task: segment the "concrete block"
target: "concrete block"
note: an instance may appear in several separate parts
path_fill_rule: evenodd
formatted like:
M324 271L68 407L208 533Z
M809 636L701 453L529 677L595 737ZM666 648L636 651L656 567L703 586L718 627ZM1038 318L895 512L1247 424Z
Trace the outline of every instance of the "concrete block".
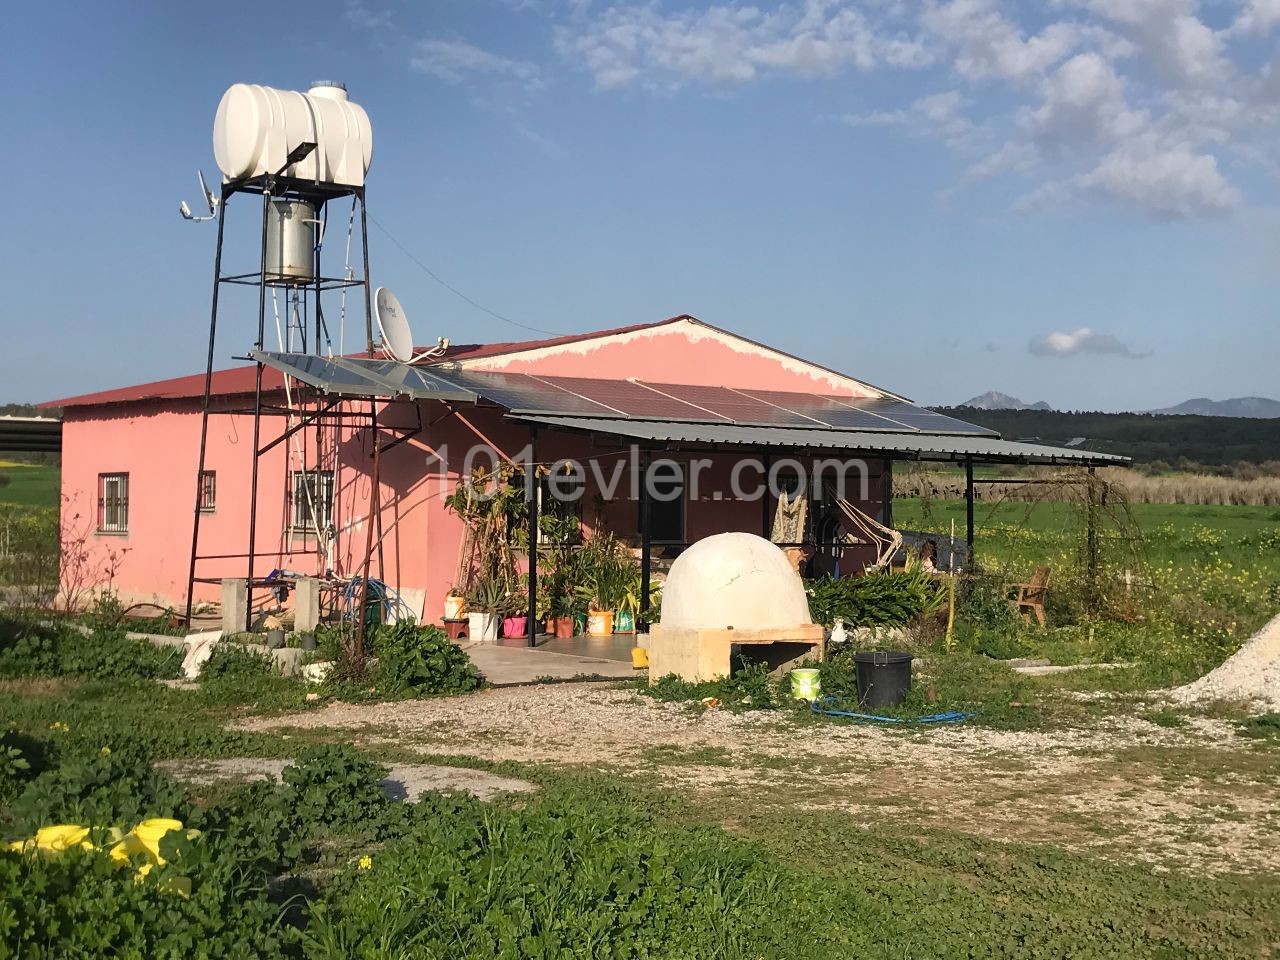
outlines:
M689 682L705 682L730 675L734 652L741 652L750 659L766 662L772 672L783 672L802 659L822 660L825 652L824 631L820 625L803 624L783 629L740 630L732 628L701 629L669 626L659 623L651 626L648 641L649 676L651 684L671 673Z
M294 631L301 633L309 633L315 630L320 621L320 582L314 577L301 577L295 581L295 618Z
M245 631L248 617L248 588L246 579L225 578L221 582L222 632L228 637Z

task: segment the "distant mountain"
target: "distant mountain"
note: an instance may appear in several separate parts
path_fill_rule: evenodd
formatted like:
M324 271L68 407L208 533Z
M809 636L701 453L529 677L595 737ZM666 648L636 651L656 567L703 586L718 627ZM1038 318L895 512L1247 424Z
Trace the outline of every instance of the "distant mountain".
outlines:
M1243 397L1220 401L1216 401L1205 398L1193 398L1175 406L1149 411L1154 414L1257 418L1280 418L1280 401L1258 397Z
M1053 408L1044 401L1028 404L1012 396L996 391L990 391L967 400L959 406L983 410L1034 410L1049 411Z

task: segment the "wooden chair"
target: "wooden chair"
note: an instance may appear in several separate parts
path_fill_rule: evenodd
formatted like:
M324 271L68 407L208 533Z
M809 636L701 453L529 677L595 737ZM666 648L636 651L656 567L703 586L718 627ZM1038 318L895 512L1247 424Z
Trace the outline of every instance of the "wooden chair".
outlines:
M1051 575L1051 567L1038 565L1028 583L1011 584L1006 587L1006 594L1012 594L1010 600L1026 622L1030 622L1030 618L1033 613L1041 629L1046 628L1046 616L1044 606Z

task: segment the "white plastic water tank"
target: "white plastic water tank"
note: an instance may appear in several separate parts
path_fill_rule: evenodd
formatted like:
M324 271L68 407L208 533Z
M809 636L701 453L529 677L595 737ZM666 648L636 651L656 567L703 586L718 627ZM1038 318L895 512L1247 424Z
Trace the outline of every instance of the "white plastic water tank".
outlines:
M363 186L372 157L372 130L365 109L350 101L343 85L326 82L313 85L306 93L240 83L232 85L221 98L214 121L213 143L216 162L228 181L280 172L290 151L300 143L311 141L318 145L310 155L284 171L287 176L348 186Z

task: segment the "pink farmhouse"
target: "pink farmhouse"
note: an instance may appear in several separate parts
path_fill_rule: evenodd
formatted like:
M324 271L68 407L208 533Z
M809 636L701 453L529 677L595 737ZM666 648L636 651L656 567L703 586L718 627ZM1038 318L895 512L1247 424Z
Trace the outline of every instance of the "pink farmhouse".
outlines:
M600 526L638 544L640 508L626 493L637 449L687 465L694 456L707 462L698 489L687 487L675 501L651 502L653 550L673 553L701 538L729 530L769 535L777 502L734 496L735 467L748 458L765 461L751 475L758 483L771 462L817 455L859 458L864 482L844 495L859 512L889 524L892 459L1058 462L1073 452L1007 443L990 433L910 405L903 398L849 376L703 323L688 315L661 322L539 341L451 347L422 367L469 382L531 384L565 402L545 416L498 391L468 403L454 400L389 398L373 401L336 396L323 425L287 433L288 416L262 419L253 578L279 570L341 579L359 576L370 539L376 539L374 572L427 621L437 621L457 574L464 526L443 504L470 466L516 455L536 434L538 463L567 459L598 465L575 508L587 533ZM217 599L220 578L246 577L253 443L254 365L214 373L205 475L196 486L204 374L64 399L48 405L63 408L63 526L84 530L96 558L116 557L113 587L125 601L182 607L187 599L193 509L201 510L195 601ZM264 403L291 410L306 385L269 364L264 373ZM856 572L875 558L875 546L839 531L841 571ZM369 531L374 432L355 417L376 404L380 519ZM878 430L836 433L824 408L882 422ZM893 421L874 412L889 405L908 414ZM615 490L600 481L621 473Z

